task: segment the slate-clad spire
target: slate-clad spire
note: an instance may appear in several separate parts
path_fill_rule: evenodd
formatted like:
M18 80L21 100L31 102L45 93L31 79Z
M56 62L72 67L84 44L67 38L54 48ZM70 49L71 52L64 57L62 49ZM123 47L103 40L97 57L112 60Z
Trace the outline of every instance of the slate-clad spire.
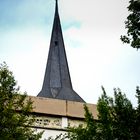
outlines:
M84 100L73 90L70 76L69 71L66 55L65 49L62 32L59 15L58 10L58 4L57 0L56 0L55 11L54 21L53 26L52 34L50 44L50 46L48 58L44 80L41 92L36 96L42 97L59 99L66 100L81 102L84 102Z

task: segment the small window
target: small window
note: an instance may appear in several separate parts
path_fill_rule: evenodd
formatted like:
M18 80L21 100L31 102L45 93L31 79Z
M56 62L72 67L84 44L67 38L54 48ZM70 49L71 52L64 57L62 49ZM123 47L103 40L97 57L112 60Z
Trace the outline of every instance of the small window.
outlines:
M58 41L57 41L54 42L56 47L58 45Z

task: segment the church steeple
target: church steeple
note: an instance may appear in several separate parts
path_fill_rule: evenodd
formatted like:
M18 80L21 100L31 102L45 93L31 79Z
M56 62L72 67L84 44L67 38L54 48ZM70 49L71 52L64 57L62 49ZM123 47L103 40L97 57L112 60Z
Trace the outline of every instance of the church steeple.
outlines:
M58 9L58 1L56 0L55 9L55 13L53 26L50 44L50 46L47 64L42 89L38 95L36 96L42 97L58 99L74 101L83 102L85 101L73 90L70 76L69 71L66 55L65 49L62 32L61 26Z

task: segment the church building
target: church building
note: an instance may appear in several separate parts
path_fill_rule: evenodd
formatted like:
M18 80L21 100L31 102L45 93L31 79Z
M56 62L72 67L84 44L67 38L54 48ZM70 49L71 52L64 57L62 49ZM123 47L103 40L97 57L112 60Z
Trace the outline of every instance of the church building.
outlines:
M35 128L37 132L42 131L44 131L44 133L41 140L44 140L51 136L55 138L55 136L60 134L62 133L66 133L66 128L69 126L74 127L72 126L77 126L82 123L83 125L84 121L84 112L83 105L86 104L89 108L89 109L93 114L95 119L97 119L97 112L96 105L86 103L73 89L67 60L64 42L61 25L58 9L58 4L57 0L56 0L55 7L55 12L52 31L49 51L44 80L42 88L37 97L30 96L33 102L34 109L33 112L34 113L36 117L36 121L34 125L34 129Z

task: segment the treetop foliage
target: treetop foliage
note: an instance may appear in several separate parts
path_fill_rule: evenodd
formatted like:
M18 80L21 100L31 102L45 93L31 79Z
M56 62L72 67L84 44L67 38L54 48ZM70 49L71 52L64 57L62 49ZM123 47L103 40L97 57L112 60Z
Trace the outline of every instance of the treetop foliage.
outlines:
M69 128L68 129L68 134L65 134L65 136L57 137L57 139L55 140L63 140L67 138L70 140L140 140L140 90L138 86L136 89L136 96L138 103L137 107L133 107L132 103L131 102L126 96L126 95L122 93L120 89L114 89L114 97L109 97L106 93L105 89L102 87L103 92L97 103L98 116L98 120L95 120L93 116L89 111L86 105L84 106L85 112L85 121L86 125L80 125L79 127Z
M35 132L31 127L33 124L35 120L33 116L31 116L31 112L33 108L32 106L32 102L29 98L28 100L27 97L26 93L22 95L20 94L19 87L17 87L17 83L14 78L13 73L10 71L9 70L7 65L4 61L4 63L0 65L0 139L3 140L39 140L39 138L41 138L42 133L35 133Z
M131 45L134 49L135 48L139 49L140 47L140 0L130 0L129 2L128 11L131 13L128 16L126 21L125 22L125 27L127 30L127 35L125 35L121 36L121 41L122 39L123 43L127 43Z

